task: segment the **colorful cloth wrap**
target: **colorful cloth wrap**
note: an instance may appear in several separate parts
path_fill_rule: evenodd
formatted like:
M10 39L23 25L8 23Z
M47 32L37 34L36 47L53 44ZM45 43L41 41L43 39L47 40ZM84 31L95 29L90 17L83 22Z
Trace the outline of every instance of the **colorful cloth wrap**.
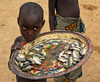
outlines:
M80 67L75 70L67 74L60 76L54 78L55 82L75 82L78 77L79 79L82 75L82 67Z
M55 30L64 30L76 32L85 33L86 31L85 25L84 24L81 18L82 17L77 18L69 17L61 17L60 15L56 14L55 17L55 21L54 22L55 26Z
M65 17L65 18L60 16L57 14L56 13L54 24L55 22L55 30L64 30L76 32L85 33L86 31L85 26L81 18L79 18ZM67 74L57 77L54 78L55 82L75 82L78 77L79 79L82 75L82 67L80 67L75 70Z

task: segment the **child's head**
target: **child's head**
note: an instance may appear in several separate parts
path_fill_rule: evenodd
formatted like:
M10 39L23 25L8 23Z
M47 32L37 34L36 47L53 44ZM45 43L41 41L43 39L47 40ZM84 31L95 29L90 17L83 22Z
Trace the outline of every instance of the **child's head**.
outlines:
M39 34L41 30L41 29L43 26L45 22L43 19L43 10L41 6L36 3L30 2L23 4L20 8L18 20L18 25L19 25L22 36L26 39L26 41L30 42L34 40Z

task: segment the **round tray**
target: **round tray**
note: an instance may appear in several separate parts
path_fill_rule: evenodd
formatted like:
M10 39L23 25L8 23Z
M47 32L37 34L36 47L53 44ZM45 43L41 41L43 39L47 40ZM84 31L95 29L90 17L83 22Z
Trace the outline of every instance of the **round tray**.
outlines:
M65 31L55 30L56 31L47 32L40 34L40 35L37 39L32 42L25 45L24 48L30 48L30 46L34 46L32 47L38 46L42 43L43 44L47 41L51 40L56 39L55 34L57 34L61 40L63 40L65 36L73 38L73 37L78 38L84 42L86 44L87 48L86 54L84 56L81 60L80 62L79 62L74 66L67 69L64 68L62 64L62 62L58 61L57 58L58 53L59 53L63 50L58 47L58 49L50 51L49 51L47 56L45 60L41 66L36 65L33 67L35 67L32 71L32 73L28 72L23 72L16 66L15 62L15 58L19 51L17 50L15 51L11 57L10 62L10 66L9 66L11 71L21 77L31 79L42 79L55 77L63 75L71 72L72 71L73 71L83 65L89 58L93 50L93 46L91 40L87 37L79 33ZM55 64L52 64L53 63Z

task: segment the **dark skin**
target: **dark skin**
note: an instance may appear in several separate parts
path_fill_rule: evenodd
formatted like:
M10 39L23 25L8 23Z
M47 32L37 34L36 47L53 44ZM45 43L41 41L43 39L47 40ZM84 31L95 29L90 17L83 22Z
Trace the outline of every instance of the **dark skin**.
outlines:
M19 17L18 18L18 24L20 28L20 33L21 31L22 36L18 36L15 40L15 41L11 48L11 53L10 58L12 54L15 50L21 50L23 47L22 43L25 41L30 42L34 40L39 36L41 29L43 26L45 22L46 21L42 19L42 16L37 15L33 15L23 14ZM16 78L17 82L46 82L46 79L36 80L32 80L23 78L16 75Z
M58 14L63 17L71 17L78 18L80 16L80 12L78 2L78 0L49 0L49 20L50 28L51 32L53 30L55 30L54 23L54 21L55 9L57 13Z

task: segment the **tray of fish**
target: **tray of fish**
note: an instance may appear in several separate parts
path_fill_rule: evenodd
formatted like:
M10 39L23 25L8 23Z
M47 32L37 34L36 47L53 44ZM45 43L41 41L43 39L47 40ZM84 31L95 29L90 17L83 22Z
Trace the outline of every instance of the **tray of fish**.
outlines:
M73 32L62 31L54 30L56 31L47 32L40 34L40 35L37 39L32 42L30 42L25 45L24 45L22 50L16 50L11 57L10 64L10 70L14 73L20 76L21 77L31 79L41 79L55 77L63 75L75 70L76 69L83 65L89 58L91 54L93 49L93 45L91 41L88 37L76 32L77 33Z

